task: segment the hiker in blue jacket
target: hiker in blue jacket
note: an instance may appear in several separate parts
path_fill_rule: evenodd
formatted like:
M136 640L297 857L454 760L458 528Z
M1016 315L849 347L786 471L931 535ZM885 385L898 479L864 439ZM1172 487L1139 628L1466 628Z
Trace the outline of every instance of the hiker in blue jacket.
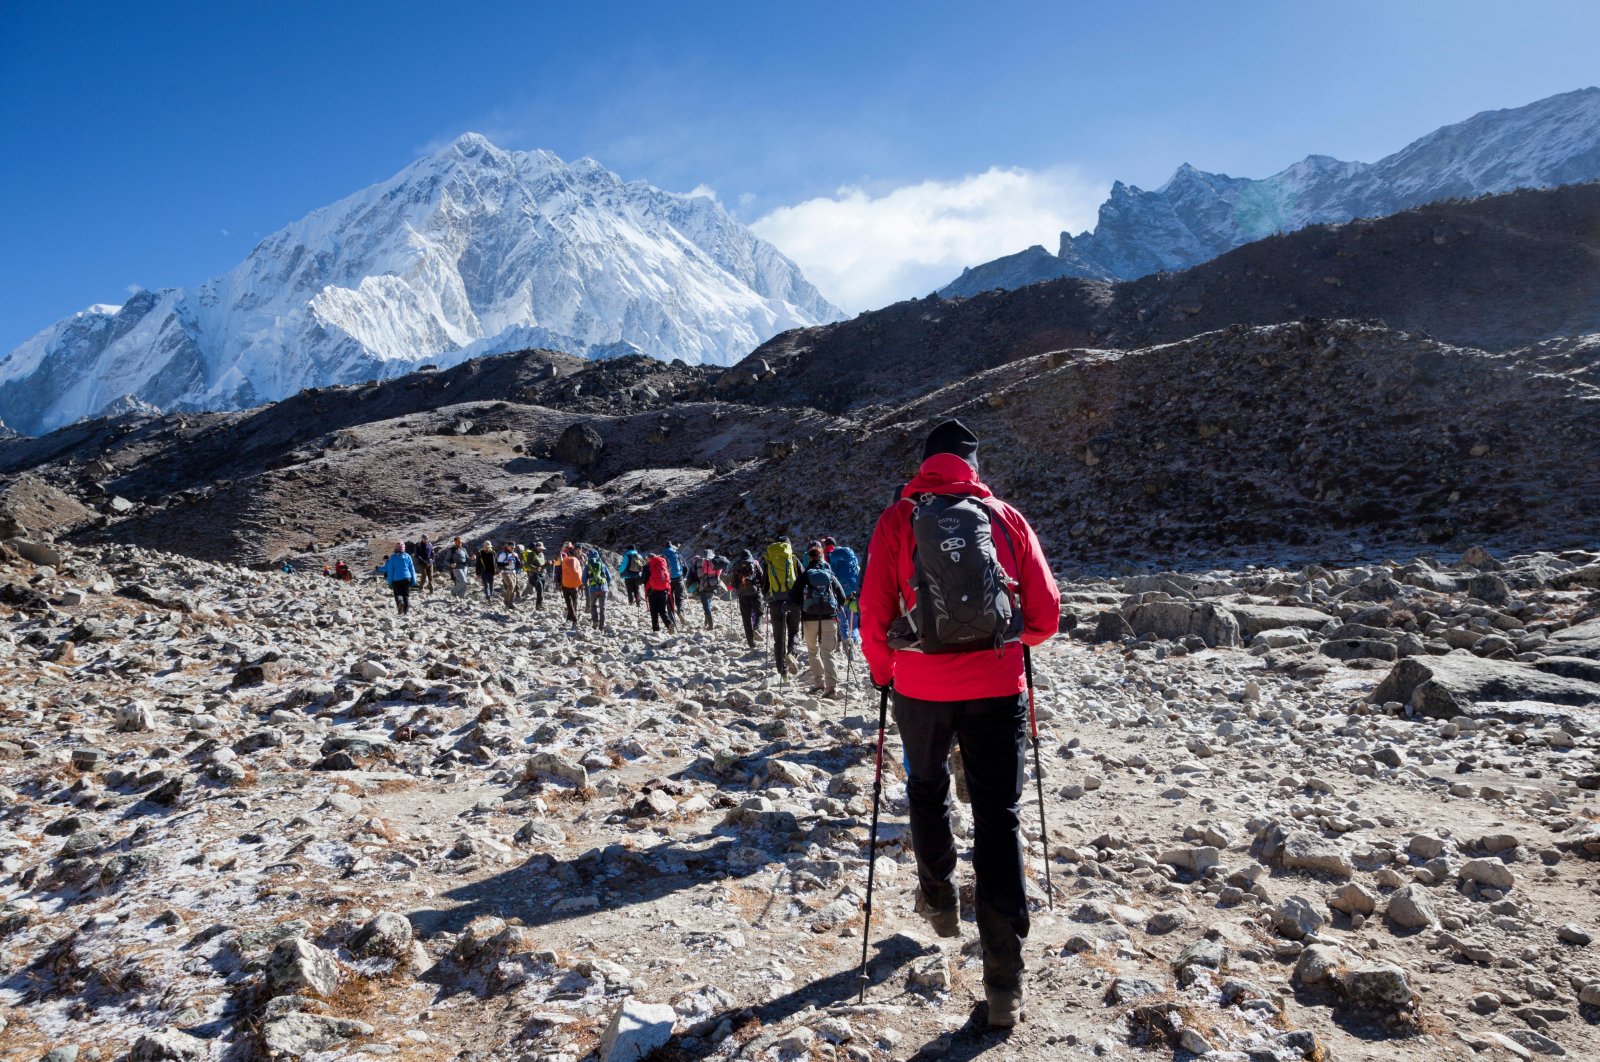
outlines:
M860 643L858 599L861 585L861 567L857 555L850 547L837 545L834 538L830 536L822 539L821 543L827 563L844 591L846 601L839 613L839 627L840 643L847 651Z
M662 551L662 555L667 562L672 590L670 596L670 601L674 624L682 623L683 600L685 591L684 584L684 570L681 556L677 544L669 543L667 547Z
M635 548L630 547L621 556L618 566L618 572L624 580L628 604L642 605L643 599L641 585L646 573L646 562L644 556Z
M396 542L393 550L382 568L383 575L393 594L399 614L404 615L409 612L409 594L416 581L416 571L412 557L407 553L403 542Z

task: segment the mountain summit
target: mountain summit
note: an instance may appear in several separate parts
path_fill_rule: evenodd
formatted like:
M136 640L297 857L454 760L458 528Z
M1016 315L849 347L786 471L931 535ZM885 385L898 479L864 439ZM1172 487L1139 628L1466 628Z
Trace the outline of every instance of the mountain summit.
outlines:
M166 409L238 409L287 396L303 388L399 375L422 363L453 364L469 357L531 347L548 347L596 357L635 352L697 364L730 364L779 331L840 318L793 262L737 222L710 197L669 194L642 182L626 182L590 158L566 163L547 151L505 151L470 132L389 179L312 213L266 238L234 269L197 287L138 292L121 307L93 306L44 329L0 360L0 419L23 432L41 432L99 412L125 396Z
M1553 96L1519 108L1485 112L1437 130L1375 163L1347 162L1315 154L1266 179L1255 180L1205 172L1184 163L1162 187L1150 192L1117 181L1099 211L1097 227L1076 237L1063 232L1057 255L1039 246L968 269L939 293L950 298L998 288L1010 289L1061 277L1127 279L1190 268L1248 242L1315 224L1385 216L1432 201L1600 180L1600 88L1593 87Z

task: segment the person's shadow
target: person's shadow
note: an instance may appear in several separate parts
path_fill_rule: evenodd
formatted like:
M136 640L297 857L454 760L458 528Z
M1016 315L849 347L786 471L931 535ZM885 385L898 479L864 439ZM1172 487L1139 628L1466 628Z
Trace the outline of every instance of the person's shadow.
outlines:
M762 1005L727 1009L695 1025L697 1029L714 1030L726 1020L734 1027L734 1036L753 1024L758 1030L773 1029L809 1007L822 1011L839 1004L855 1004L862 996L862 981L855 964L848 968L809 983ZM994 1029L986 1026L986 1005L979 1003L961 1028L944 1034L918 1051L916 1059L968 1060L1003 1043L1010 1033L1010 1029ZM867 965L865 985L869 1006L874 990L888 982L910 961L938 950L903 934L897 934L880 941ZM692 1062L723 1051L725 1045L697 1036L679 1034L650 1057L661 1062Z

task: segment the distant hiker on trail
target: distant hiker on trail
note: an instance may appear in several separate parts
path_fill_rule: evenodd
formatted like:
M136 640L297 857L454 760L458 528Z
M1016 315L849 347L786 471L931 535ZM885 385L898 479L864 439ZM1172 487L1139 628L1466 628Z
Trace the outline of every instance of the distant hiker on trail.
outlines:
M524 567L527 577L527 590L534 594L536 601L536 610L542 610L546 561L544 542L540 541L524 552Z
M850 547L837 545L832 537L825 537L822 542L824 556L831 570L840 583L847 600L839 613L839 632L841 643L848 651L853 643L859 644L859 615L858 602L861 580L861 568L855 552Z
M763 575L773 639L775 664L780 676L787 676L797 669L792 657L796 654L800 622L799 608L793 598L793 593L801 573L800 566L786 537L780 535L766 548Z
M683 619L684 575L682 558L677 545L670 542L662 552L668 566L671 582L671 606L675 622L681 623Z
M493 601L496 571L495 562L496 556L492 542L485 540L475 557L475 569L482 585L485 601Z
M618 567L618 572L622 576L626 590L628 603L634 605L642 604L641 584L645 576L646 560L635 547L630 547L621 556Z
M334 577L340 581L349 582L353 580L353 574L346 563L342 560L336 562L334 570Z
M427 535L422 535L417 545L414 558L418 576L418 586L425 594L431 592L434 586L435 550Z
M448 565L452 581L452 591L457 598L464 597L468 592L467 572L470 562L469 555L461 537L456 536L447 553Z
M760 630L762 608L761 567L753 552L746 550L740 560L731 569L730 580L739 605L742 627L748 648L753 649Z
M719 563L713 550L707 548L694 563L694 569L690 576L695 580L695 591L700 601L704 616L705 630L713 630L712 599L722 588L721 577L723 568Z
M508 542L502 544L501 550L494 556L495 568L500 580L504 604L508 611L514 609L517 593L520 588L521 554L515 544Z
M415 566L411 556L406 554L404 542L396 542L393 550L382 568L383 574L393 594L398 613L404 615L408 613L410 592L417 579Z
M837 677L834 658L838 647L838 614L846 599L844 591L825 560L822 546L814 546L808 550L806 566L794 590L795 603L798 607L808 656L809 676L814 692L820 691L827 698L836 697Z
M598 549L590 548L584 568L584 586L590 619L596 629L604 629L606 621L606 603L612 579L611 573Z
M911 832L920 885L915 908L942 937L958 937L961 931L956 853L948 811L949 757L953 739L959 740L976 831L973 853L976 910L990 1026L1011 1026L1024 1018L1023 942L1029 931L1018 809L1024 778L1030 715L1022 647L1041 644L1058 630L1060 593L1034 531L1019 512L995 498L977 471L978 439L959 421L950 419L929 433L918 473L879 518L871 540L860 599L863 649L874 685L887 692L892 683L893 709L904 747Z
M577 602L579 590L583 587L583 566L574 546L569 542L563 549L560 561L560 571L561 587L566 609L566 620L575 628L578 624Z
M647 561L647 575L645 586L651 615L652 631L659 632L664 624L669 634L675 631L675 623L670 605L670 598L672 586L669 566L662 555L651 555Z

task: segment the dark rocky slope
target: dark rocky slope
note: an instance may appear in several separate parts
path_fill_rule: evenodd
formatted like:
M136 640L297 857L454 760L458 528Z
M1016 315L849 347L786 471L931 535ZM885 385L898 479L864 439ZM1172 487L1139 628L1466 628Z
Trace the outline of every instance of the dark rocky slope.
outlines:
M768 342L718 380L718 391L740 401L773 404L809 404L836 411L880 403L898 404L975 372L1048 351L1076 346L1134 349L1239 324L1272 324L1308 317L1380 320L1393 328L1420 331L1452 343L1496 351L1600 330L1600 183L1431 205L1373 221L1314 227L1247 245L1191 270L1117 284L1068 278L954 301L931 297L899 304L837 324L785 333Z

